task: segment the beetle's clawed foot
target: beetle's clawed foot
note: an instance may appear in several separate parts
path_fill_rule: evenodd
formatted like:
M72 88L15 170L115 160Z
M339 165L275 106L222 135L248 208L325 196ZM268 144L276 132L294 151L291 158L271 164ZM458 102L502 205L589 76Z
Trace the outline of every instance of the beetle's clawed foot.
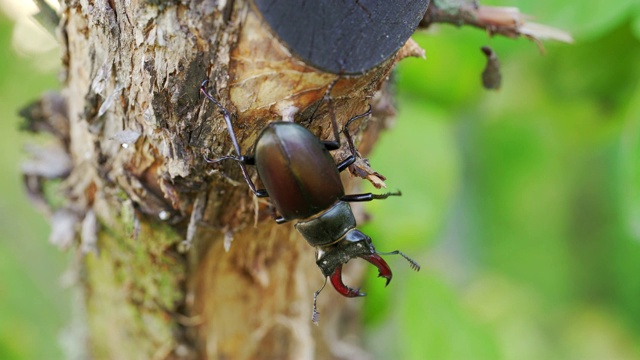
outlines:
M355 289L347 286L343 283L342 278L342 264L336 268L334 273L330 276L330 280L337 292L346 297L359 297L367 295L359 290L359 288Z
M207 163L214 164L226 160L233 160L237 162L242 162L244 158L231 155L219 157L220 158L212 159L208 158L206 154L202 156L204 157L204 159Z
M204 79L201 84L200 88L200 92L206 96L208 93L208 89L207 91L206 86L209 82L209 79Z

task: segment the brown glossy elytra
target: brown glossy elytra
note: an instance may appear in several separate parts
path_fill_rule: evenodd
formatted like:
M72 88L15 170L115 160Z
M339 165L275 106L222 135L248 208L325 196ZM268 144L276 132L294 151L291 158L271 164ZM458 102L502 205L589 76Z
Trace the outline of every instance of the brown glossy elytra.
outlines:
M316 248L318 266L339 293L347 297L365 296L360 290L348 287L342 282L342 266L350 260L357 257L364 259L378 268L380 277L387 278L387 285L392 277L391 268L379 254L399 254L409 261L413 269L419 270L419 265L399 251L380 253L376 251L370 238L356 228L356 221L348 202L368 201L401 195L398 193L374 194L370 193L346 195L339 173L355 162L357 154L348 127L355 120L370 115L371 109L350 119L342 130L351 154L345 159L336 164L328 151L340 149L340 141L335 118L331 115L335 141L322 141L304 127L293 122L277 121L269 123L261 132L255 142L255 155L242 155L231 121L230 113L207 92L205 79L201 86L201 92L219 108L224 119L237 156L226 156L209 162L231 159L238 162L245 180L255 195L259 197L269 197L279 215L275 222L282 223L293 220L298 220L295 226L309 244ZM255 165L265 189L257 189L247 172L247 165ZM332 115L330 91L335 81L327 91L327 100ZM315 303L318 291L314 297L314 323L317 318Z

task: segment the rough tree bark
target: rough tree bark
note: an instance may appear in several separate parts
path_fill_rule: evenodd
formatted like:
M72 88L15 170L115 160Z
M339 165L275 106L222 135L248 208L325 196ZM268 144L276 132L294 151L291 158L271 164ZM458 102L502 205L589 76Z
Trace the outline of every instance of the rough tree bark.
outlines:
M250 151L258 133L268 121L288 116L301 123L323 139L332 138L324 93L336 76L316 71L293 58L264 25L248 1L164 1L132 2L66 0L62 5L59 33L63 46L63 93L46 95L26 112L32 130L52 132L60 140L49 148L51 173L26 174L26 182L33 197L50 204L42 177L61 178L65 201L51 209L54 241L68 247L79 234L77 273L84 300L76 306L86 306L87 336L86 355L94 358L117 359L173 358L258 359L362 358L368 355L359 348L358 302L325 290L319 301L320 326L311 324L313 294L324 282L315 262L314 251L289 224L275 225L266 202L252 196L233 160L215 166L205 163L203 154L213 159L231 152L229 136L217 108L198 94L202 79L210 79L211 92L234 114L242 150ZM335 112L340 124L373 104L373 115L365 130L355 134L364 155L393 111L387 92L381 90L394 63L403 56L422 54L411 41L397 55L366 75L341 79L334 88ZM345 275L345 282L358 284L361 269L357 266ZM348 192L353 192L355 182L344 176ZM337 151L336 158L345 157L345 151Z

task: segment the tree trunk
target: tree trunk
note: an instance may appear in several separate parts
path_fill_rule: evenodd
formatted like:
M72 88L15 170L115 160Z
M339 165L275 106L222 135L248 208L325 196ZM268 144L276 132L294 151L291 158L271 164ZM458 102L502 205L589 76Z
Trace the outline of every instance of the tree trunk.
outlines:
M245 184L234 160L211 165L204 160L232 154L230 138L217 108L198 93L201 81L208 79L212 95L236 116L233 121L243 152L250 153L257 135L267 122L286 117L298 121L322 139L333 138L324 93L336 76L314 70L292 57L270 32L248 1L161 1L131 2L68 0L62 6L61 35L65 70L63 95L43 97L38 109L71 160L62 185L67 200L53 211L53 226L58 238L68 238L72 229L80 233L78 272L87 312L88 334L87 355L94 358L115 359L175 358L260 359L364 358L368 355L359 348L359 302L326 289L318 301L320 320L318 327L311 322L313 294L324 282L315 262L314 251L289 224L275 225L267 201L256 199ZM364 130L355 134L365 154L393 111L387 91L380 92L393 64L403 55L398 55L363 76L340 79L331 93L339 125L373 105L373 116ZM361 270L357 265L344 275L347 283L358 284ZM348 193L361 181L343 178ZM399 54L417 53L415 48L405 46ZM337 151L336 158L343 159L347 151Z

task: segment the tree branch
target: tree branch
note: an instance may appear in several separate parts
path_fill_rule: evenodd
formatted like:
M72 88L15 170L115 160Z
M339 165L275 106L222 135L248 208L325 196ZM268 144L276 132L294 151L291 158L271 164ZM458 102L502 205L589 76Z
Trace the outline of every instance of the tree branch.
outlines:
M520 12L518 8L512 7L504 7L482 6L473 1L460 2L455 4L447 4L441 1L434 1L430 5L419 27L427 28L433 24L440 23L451 24L457 26L470 26L483 29L491 36L498 35L513 38L525 37L540 45L540 40L554 40L569 43L573 42L572 36L565 31L548 26L528 21L529 16Z

